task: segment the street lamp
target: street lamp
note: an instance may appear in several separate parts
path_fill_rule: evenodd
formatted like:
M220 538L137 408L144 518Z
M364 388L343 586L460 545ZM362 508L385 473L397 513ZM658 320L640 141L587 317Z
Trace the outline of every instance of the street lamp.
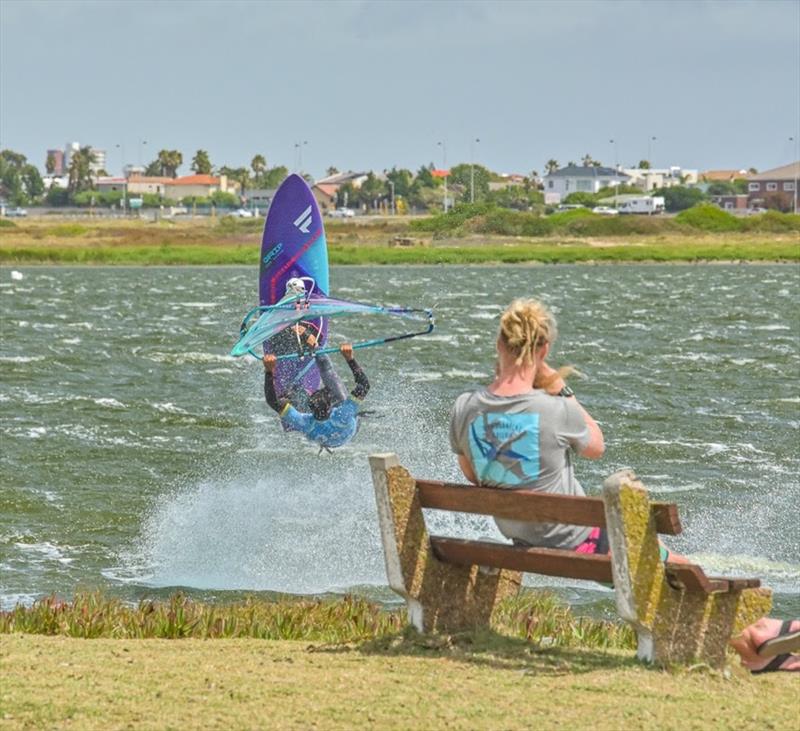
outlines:
M648 155L647 160L653 168L653 163L651 155L652 155L652 143L658 139L654 136L651 136L648 140Z
M296 154L297 168L296 168L298 173L302 174L302 154L303 146L305 146L309 143L305 140L301 142L294 142L294 146Z
M443 209L445 213L447 213L448 207L447 182L447 167L446 144L444 141L438 141L437 146L442 146L443 156L443 162L444 184L444 196Z
M121 175L123 179L123 197L122 204L123 212L125 212L127 208L127 179L125 176L125 165L124 161L125 157L124 148L124 143L118 143L114 146L120 150L121 164Z
M618 190L619 186L618 167L618 152L617 143L615 139L610 139L609 142L614 148L614 163L615 177L616 177L614 185L615 189L614 203L614 207L617 208L618 206Z
M798 170L800 167L800 155L798 155L798 139L790 135L789 141L794 143L794 158L793 162L794 168L794 176L793 185L794 189L793 194L793 210L794 214L798 214Z
M471 161L470 168L470 203L474 203L474 145L481 142L479 138L475 138L471 141L470 150L470 157Z
M142 164L142 160L143 158L142 151L142 147L147 144L147 140L141 139L140 137L139 141L138 158L138 164L141 168Z
M395 183L391 180L387 180L391 190L391 211L392 215L395 215Z

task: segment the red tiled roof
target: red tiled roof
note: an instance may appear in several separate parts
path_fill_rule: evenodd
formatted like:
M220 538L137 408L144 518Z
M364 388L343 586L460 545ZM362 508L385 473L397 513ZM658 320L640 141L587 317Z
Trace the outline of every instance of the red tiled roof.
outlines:
M314 186L326 196L333 197L337 194L338 188L341 186L334 184L318 184Z
M195 175L183 176L170 181L168 184L175 185L220 185L220 178L209 175L201 174L197 174Z
M450 176L450 171L441 169L432 169L431 172L432 177L438 178L442 178Z

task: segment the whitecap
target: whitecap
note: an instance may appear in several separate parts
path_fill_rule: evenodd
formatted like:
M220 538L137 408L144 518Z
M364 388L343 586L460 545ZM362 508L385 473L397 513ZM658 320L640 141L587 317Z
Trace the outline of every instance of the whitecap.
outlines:
M13 363L24 364L28 363L42 361L46 357L37 355L35 356L0 356L0 362Z

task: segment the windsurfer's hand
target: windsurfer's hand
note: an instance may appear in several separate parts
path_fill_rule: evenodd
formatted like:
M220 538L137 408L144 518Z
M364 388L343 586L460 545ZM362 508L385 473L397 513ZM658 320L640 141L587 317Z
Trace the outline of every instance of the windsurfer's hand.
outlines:
M315 348L317 344L317 339L313 334L309 334L306 340L306 342L309 348Z
M348 343L343 343L340 347L340 351L343 356L347 361L351 361L353 358L353 349L352 344Z
M266 354L263 358L263 363L266 370L271 373L273 372L276 366L277 360L275 354Z

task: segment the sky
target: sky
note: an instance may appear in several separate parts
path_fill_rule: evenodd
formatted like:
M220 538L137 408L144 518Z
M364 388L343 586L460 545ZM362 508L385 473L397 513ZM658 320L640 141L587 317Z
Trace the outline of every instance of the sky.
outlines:
M327 168L380 171L395 166L415 169L432 162L438 167L474 160L502 173L543 172L546 160L577 161L586 153L606 164L631 165L646 157L657 167L767 169L796 160L800 128L800 0L673 0L405 1L336 0L283 2L191 0L0 0L0 148L13 148L43 169L47 150L74 141L108 150L108 172L118 173L123 163L149 162L160 149L180 149L186 174L196 149L208 150L213 165L248 166L254 154L264 154L269 166L299 167L319 178Z

